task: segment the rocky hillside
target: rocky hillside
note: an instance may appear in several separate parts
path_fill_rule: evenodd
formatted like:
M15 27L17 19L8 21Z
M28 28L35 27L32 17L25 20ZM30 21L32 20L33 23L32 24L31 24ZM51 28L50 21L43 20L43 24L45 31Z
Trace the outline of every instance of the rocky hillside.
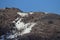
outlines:
M0 40L60 40L60 15L51 13L43 12L24 12L16 8L2 8L4 9L0 9Z

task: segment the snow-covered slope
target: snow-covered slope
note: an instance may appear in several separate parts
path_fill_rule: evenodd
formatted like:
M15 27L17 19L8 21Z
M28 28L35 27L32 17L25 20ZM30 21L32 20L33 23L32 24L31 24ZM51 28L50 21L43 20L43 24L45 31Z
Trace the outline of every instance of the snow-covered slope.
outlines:
M7 8L5 9L0 9L0 40L60 40L60 15L54 14L50 14L46 12L22 12L22 11L15 8Z

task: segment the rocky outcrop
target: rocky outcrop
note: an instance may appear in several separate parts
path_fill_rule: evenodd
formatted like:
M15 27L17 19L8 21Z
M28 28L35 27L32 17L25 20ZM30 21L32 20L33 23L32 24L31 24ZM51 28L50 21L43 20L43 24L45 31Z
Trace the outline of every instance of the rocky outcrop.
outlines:
M23 12L20 10L16 8L3 8L5 9L0 9L0 37L1 39L3 34L5 38L2 39L6 40L60 40L60 15L56 14L49 13L43 12Z

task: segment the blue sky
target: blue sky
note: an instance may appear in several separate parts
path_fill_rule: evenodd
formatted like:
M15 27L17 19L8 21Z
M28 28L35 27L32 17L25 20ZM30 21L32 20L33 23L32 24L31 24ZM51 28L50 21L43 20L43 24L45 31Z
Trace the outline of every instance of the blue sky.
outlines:
M20 9L25 12L30 12L31 11L36 12L34 11L38 12L42 11L43 12L51 12L59 14L60 12L60 0L0 0L0 8L11 7L15 7Z

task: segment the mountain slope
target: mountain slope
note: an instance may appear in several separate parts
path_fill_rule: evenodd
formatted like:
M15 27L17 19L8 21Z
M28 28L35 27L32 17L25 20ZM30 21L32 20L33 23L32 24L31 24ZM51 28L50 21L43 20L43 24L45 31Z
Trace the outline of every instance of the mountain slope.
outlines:
M5 9L0 9L0 40L60 40L60 15L50 13L44 12L24 12L16 8L3 8Z

